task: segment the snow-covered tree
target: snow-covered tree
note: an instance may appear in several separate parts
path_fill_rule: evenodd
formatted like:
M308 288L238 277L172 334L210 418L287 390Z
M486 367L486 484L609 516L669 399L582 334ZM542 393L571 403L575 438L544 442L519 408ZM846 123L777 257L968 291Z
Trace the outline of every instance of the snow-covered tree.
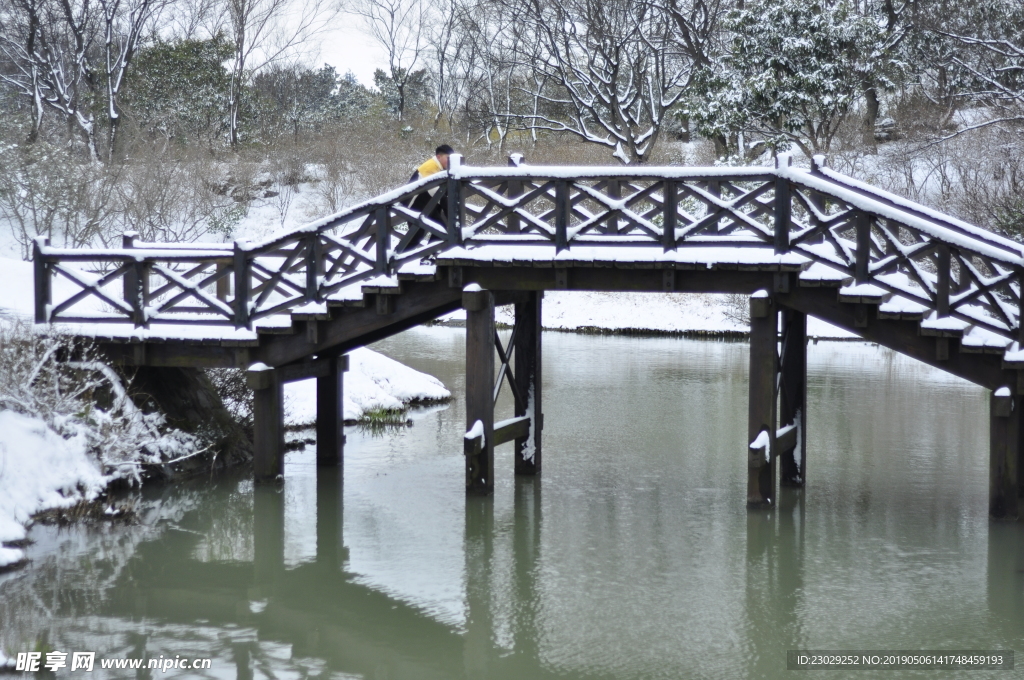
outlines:
M828 150L838 129L868 84L872 87L888 85L888 74L897 66L889 51L892 41L878 17L858 12L856 3L847 0L756 0L731 13L724 24L733 37L725 58L703 70L682 111L688 116L705 136L736 140L742 134L757 136L771 147L784 149L795 143L808 155Z
M254 75L266 67L294 54L305 44L328 27L340 10L338 0L307 0L298 4L287 0L226 0L226 28L234 51L230 68L231 76L228 99L228 118L229 140L233 147L238 144L244 93Z
M95 3L85 0L9 0L0 12L0 50L13 67L10 71L0 71L0 80L14 88L33 102L33 121L30 139L37 138L45 110L54 111L80 131L92 159L99 160L98 125L105 122L108 132L107 157L112 155L116 146L121 114L120 100L126 76L146 31L168 0L99 0Z
M702 53L715 29L718 15L717 4L686 0L568 0L559 3L542 0L509 0L521 7L519 14L540 49L527 64L545 88L531 93L540 104L537 112L519 112L530 127L573 134L589 142L607 146L622 163L645 163L658 138L669 112L679 101L707 56ZM708 18L685 24L699 32L697 36L683 34L678 20L693 16Z
M152 134L180 141L197 140L209 145L222 136L227 124L227 97L230 85L230 75L223 64L232 57L233 47L222 35L209 39L192 39L169 42L158 40L140 50L133 73L129 77L124 97L124 109L140 128Z
M393 100L400 120L405 116L410 88L422 90L426 77L424 60L428 49L428 30L433 19L431 4L426 0L359 0L350 11L362 18L368 33L385 52L389 64L380 78L374 76L383 94Z
M960 49L951 56L951 61L971 78L971 82L964 85L958 93L961 100L990 109L990 115L983 116L973 127L1001 124L1024 124L1024 5L1014 0L985 0L972 5L969 25L957 27L943 26L935 28L933 32L952 40Z

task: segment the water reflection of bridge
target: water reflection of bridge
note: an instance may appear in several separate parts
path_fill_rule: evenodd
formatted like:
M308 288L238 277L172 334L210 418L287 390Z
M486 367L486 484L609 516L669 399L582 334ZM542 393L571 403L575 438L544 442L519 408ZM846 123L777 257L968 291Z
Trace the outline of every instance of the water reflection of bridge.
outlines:
M324 465L342 460L341 395L345 352L461 308L467 311L467 383L466 489L484 495L494 490L494 446L515 441L515 470L524 476L539 473L542 457L541 305L544 290L742 293L752 295L747 465L749 507L773 507L778 483L800 487L806 478L806 316L815 316L991 390L990 511L993 517L1017 517L1024 446L1024 356L1021 317L1024 246L831 172L817 158L810 172L798 169L781 155L775 168L467 168L453 156L452 170L258 244L211 245L139 244L127 235L122 250L57 250L40 241L36 247L36 321L81 323L78 333L98 338L113 360L142 367L247 367L256 398L255 478L275 478L283 467L282 382L306 378L318 379L318 452ZM495 334L494 306L515 304L515 329L507 346ZM493 401L506 384L515 399L514 418L495 423ZM424 191L434 192L421 213L408 207ZM56 279L72 289L55 300Z
M291 568L285 567L284 493L266 484L254 489L253 562L208 562L195 559L196 545L210 535L212 524L225 508L215 502L194 512L187 531L167 531L156 541L141 544L122 575L117 596L102 613L127 620L194 625L198 620L222 630L231 624L255 630L258 640L286 643L292 658L322 658L331 670L375 680L556 678L568 676L613 677L613 671L596 672L549 662L546 637L567 621L544 616L544 609L558 608L565 595L544 582L544 546L551 546L556 537L545 537L539 479L519 477L513 492L514 516L509 563L497 558L493 498L467 498L464 537L466 619L463 627L442 623L416 607L355 582L356 575L346 571L347 551L342 531L343 495L341 476L329 468L320 468L317 483L316 560ZM714 659L730 657L735 676L772 677L784 668L786 649L811 635L807 628L826 607L808 600L813 558L805 563L809 548L801 494L783 489L777 513L747 515L745 545L736 545L743 592L737 593L742 609L729 617L736 639L720 641L733 652L714 651ZM987 570L989 611L1005 627L997 633L1009 641L1020 635L1024 605L1019 588L1024 557L1020 531L1012 525L991 526ZM237 678L252 678L256 660L249 643L233 644ZM517 604L508 623L494 610L499 588L510 588ZM505 643L498 645L499 627L511 623ZM942 609L944 602L926 602L917 606Z

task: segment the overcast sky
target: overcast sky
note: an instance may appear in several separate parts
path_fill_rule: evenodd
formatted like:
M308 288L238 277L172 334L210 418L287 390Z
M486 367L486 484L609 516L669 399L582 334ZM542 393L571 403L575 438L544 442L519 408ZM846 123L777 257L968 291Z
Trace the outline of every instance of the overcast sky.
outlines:
M381 48L375 44L369 36L363 33L363 27L359 18L342 12L334 21L338 27L323 35L319 58L316 63L318 66L326 63L336 67L338 73L343 75L349 71L353 72L362 84L369 86L373 85L373 73L376 68L385 68L386 60Z

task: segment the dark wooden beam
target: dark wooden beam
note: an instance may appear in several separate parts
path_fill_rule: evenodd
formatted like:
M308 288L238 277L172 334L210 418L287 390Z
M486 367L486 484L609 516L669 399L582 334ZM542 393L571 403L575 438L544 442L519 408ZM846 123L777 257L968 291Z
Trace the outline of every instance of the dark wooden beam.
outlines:
M806 329L807 315L785 307L781 310L782 324L782 349L780 358L779 423L783 426L794 424L792 443L777 441L780 465L780 485L790 487L802 487L806 479L806 436L797 438L797 432L806 433L806 354L807 344Z
M777 294L777 301L783 306L798 310L849 331L867 340L894 350L979 385L993 390L1005 384L1016 384L1012 372L1002 369L1002 355L997 355L954 351L953 346L958 349L959 342L952 340L948 359L939 361L936 355L934 338L919 335L919 326L918 322L877 318L877 309L871 308L862 328L856 325L855 305L837 302L836 290L828 288L813 288L795 287L789 294Z
M992 519L1005 520L1016 520L1018 516L1018 475L1019 451L1021 439L1021 397L1013 394L1007 385L993 392L990 398L990 477L989 514Z
M181 342L115 343L109 342L101 342L99 346L102 352L115 364L132 366L142 365L164 367L193 368L245 368L251 363L249 359L249 347L226 347L218 345ZM144 350L139 352L140 345Z
M344 441L343 424L344 419L343 380L344 372L348 370L348 356L343 356L312 362L325 364L328 370L325 374L317 376L317 418L316 422L317 438L317 466L342 466Z
M494 298L490 291L480 289L463 293L463 305L466 310L466 440L464 452L466 456L466 491L471 494L490 494L494 487L494 407L493 394L495 370L494 347Z
M329 321L320 321L317 343L310 343L305 335L262 336L260 347L253 350L253 360L276 366L292 363L311 355L332 352L343 353L436 318L461 306L461 290L450 288L445 281L409 282L405 291L401 295L385 296L393 300L393 312L378 316L376 308L347 308Z
M665 292L664 268L640 268L620 269L609 267L579 267L568 269L520 267L463 266L463 279L466 283L475 282L485 289L510 291L519 290L555 290L559 289L599 291ZM675 268L674 273L673 289L678 292L729 293L751 293L762 288L773 289L775 271L754 271L691 269ZM563 282L557 279L560 271L568 272Z
M772 297L751 297L750 304L750 350L748 417L748 479L747 508L771 508L775 502L775 462L777 458L775 384L777 373L777 355L776 350L778 323L777 308ZM760 447L754 444L760 439Z
M515 380L520 394L525 395L525 404L516 404L515 416L527 418L529 425L528 430L515 439L515 474L535 475L541 471L543 418L542 411L542 304L543 292L529 292L526 299L516 304L515 308L517 333L515 351Z
M507 442L526 438L530 431L530 419L524 416L500 421L494 424L494 445L498 446Z
M283 424L283 386L275 370L267 368L260 370L250 370L247 375L248 384L254 391L254 479L258 482L274 481L279 476L283 474L284 431Z

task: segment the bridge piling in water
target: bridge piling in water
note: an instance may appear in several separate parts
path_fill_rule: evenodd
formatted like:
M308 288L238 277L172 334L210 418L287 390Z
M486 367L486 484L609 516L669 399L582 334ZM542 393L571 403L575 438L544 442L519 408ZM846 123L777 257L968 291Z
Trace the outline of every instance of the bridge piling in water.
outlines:
M515 371L514 378L520 398L516 398L515 417L528 417L530 425L528 435L515 439L515 474L534 475L541 471L541 433L543 428L542 417L541 350L542 291L534 291L527 294L527 300L515 304Z
M254 392L254 426L253 435L254 457L254 478L255 482L272 481L283 474L284 431L283 422L283 384L278 371L268 367L261 367L249 370L247 377L248 383Z
M748 422L748 481L747 508L769 508L775 504L775 472L778 455L776 448L776 395L775 386L778 373L777 337L778 333L778 319L777 308L767 291L759 291L750 298L750 351Z
M464 443L467 494L490 494L493 490L494 448L494 349L495 329L493 293L470 284L463 293L463 305L466 311L466 406L467 432Z
M343 356L333 359L329 359L326 374L317 378L317 406L316 421L317 443L317 466L342 466L344 439L343 427L344 419L343 383L344 372L348 371L348 356Z
M1022 407L1020 395L1013 395L1008 387L1002 387L991 393L990 400L990 480L989 513L991 518L1003 520L1016 520L1019 514L1018 499L1019 452L1022 435Z
M806 420L807 318L806 314L787 308L781 308L782 328L779 391L779 423L782 428L794 427L791 445L789 438L784 444L783 437L779 438L780 485L786 487L802 487L806 479Z

